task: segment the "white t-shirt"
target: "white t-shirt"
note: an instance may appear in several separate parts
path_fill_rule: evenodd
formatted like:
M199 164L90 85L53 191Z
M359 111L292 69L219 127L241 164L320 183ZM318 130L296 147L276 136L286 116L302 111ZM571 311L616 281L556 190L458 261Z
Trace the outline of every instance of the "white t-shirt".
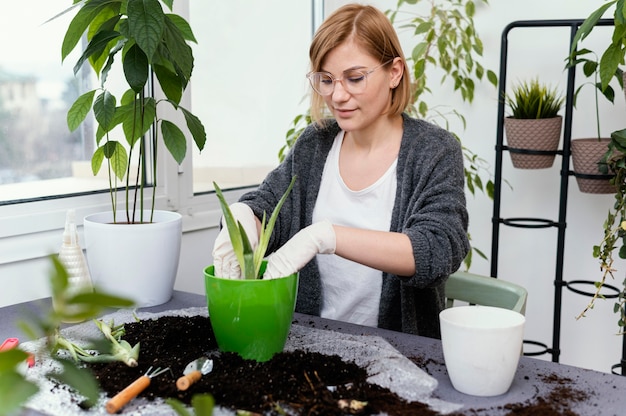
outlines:
M341 178L339 167L339 155L345 132L341 131L336 137L324 168L320 190L313 213L313 223L327 218L334 224L352 227L384 231L389 231L397 184L396 171L397 159L375 183L365 189L357 191L350 190ZM377 326L382 282L382 272L335 255L316 255L322 284L322 317L370 326Z

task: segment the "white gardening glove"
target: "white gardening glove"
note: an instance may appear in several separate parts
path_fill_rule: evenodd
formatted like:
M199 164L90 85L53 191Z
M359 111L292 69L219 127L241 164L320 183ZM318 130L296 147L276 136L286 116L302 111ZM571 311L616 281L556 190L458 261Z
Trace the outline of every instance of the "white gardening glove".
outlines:
M215 276L220 277L234 279L241 279L242 275L239 263L233 249L229 234L224 216L222 218L221 223L223 227L216 238L212 254L213 258ZM246 204L237 202L229 206L235 221L241 223L247 235L253 250L258 246L259 235L257 229L257 220L251 208Z
M327 219L313 224L301 230L279 249L268 257L268 264L265 272L263 276L264 279L271 279L290 275L300 270L317 254L334 254L336 246L336 238L333 226Z

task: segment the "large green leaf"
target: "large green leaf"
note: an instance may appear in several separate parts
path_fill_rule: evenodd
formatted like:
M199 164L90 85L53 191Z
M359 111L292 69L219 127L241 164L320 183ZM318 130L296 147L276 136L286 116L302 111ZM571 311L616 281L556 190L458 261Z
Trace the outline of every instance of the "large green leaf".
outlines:
M68 128L72 131L76 130L85 119L91 108L96 90L92 90L78 97L72 105L69 110L67 114L67 122Z
M67 30L62 43L62 59L63 61L76 46L80 40L82 36L96 16L106 8L111 8L119 10L121 4L121 0L89 0L81 7L76 15L70 23Z
M114 126L114 118L116 110L116 98L107 90L105 90L97 96L93 106L95 117L98 123L105 132L110 131Z
M197 41L189 24L182 16L175 14L166 14L166 19L169 19L179 30L183 36L185 40L190 41L197 43Z
M115 31L101 31L103 32L98 32L96 36L91 40L81 56L77 61L73 69L75 76L79 72L82 67L83 63L92 56L99 57L103 52L109 43L110 42L116 39L120 36L119 32Z
M621 42L619 44L613 43L606 49L601 58L599 67L600 69L599 73L601 82L601 91L603 91L607 88L610 81L624 57Z
M165 19L164 39L166 48L169 54L169 58L173 64L177 67L180 72L179 75L183 77L185 81L185 86L191 77L194 63L193 58L193 53L191 47L187 44L183 35L178 27L169 19Z
M124 56L123 65L124 74L127 81L132 90L138 93L142 91L147 82L149 73L149 66L147 57L141 48L137 44L133 44L128 50Z
M104 65L101 69L100 80L101 84L103 87L108 77L108 75L114 63L116 54L126 45L128 39L120 38L114 46L110 48L109 53L106 57L106 61ZM95 70L95 65L99 65L99 61L93 64Z
M179 107L183 113L186 121L187 126L190 131L198 149L202 151L205 145L206 141L206 132L204 127L202 123L199 118L184 108L183 107Z
M183 85L180 79L174 71L170 70L171 64L169 67L164 65L154 64L153 69L161 87L167 98L174 103L179 104L182 97Z
M134 38L136 42L146 55L150 62L162 38L165 18L160 2L157 0L134 0L128 2L127 9L130 35Z
M121 15L112 11L107 9L100 13L92 23L89 28L88 35L87 34L88 39L92 39L99 31L117 31L116 27L121 17ZM93 54L89 57L89 61L95 73L100 73L112 50L116 47L116 39L108 43L99 55Z
M183 132L173 123L164 119L161 123L161 130L164 143L166 147L178 164L181 164L185 157L186 151L186 139Z
M151 97L145 97L142 102L139 98L131 103L128 108L123 122L123 129L128 144L132 147L136 144L137 140L145 134L156 119L156 101Z
M101 168L102 163L105 158L108 159L114 174L121 180L124 178L128 164L128 155L126 150L122 144L113 140L109 140L95 150L91 162L93 175L96 175Z

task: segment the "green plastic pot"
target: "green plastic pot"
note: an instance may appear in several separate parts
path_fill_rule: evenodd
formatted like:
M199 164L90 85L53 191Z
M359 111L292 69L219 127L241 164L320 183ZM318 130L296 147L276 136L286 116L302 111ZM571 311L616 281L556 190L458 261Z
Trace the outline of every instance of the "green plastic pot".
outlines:
M238 280L222 278L214 276L214 265L204 268L206 294L210 320L220 351L238 353L242 358L255 360L261 362L271 359L274 354L283 350L291 325L296 302L298 282L298 273L275 279Z

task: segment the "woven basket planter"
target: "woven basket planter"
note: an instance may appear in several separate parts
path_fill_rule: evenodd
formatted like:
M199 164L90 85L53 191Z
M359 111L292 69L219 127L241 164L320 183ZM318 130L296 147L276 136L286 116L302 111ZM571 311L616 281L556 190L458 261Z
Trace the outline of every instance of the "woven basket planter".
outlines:
M562 122L562 117L558 116L553 118L539 119L517 119L510 117L505 118L504 124L510 156L514 167L521 169L539 169L550 168L553 164L560 141ZM548 152L548 154L539 154L523 153L526 151L535 151Z
M571 150L573 169L579 189L582 193L601 194L611 194L616 192L615 186L609 183L609 179L600 175L602 175L598 169L598 163L602 157L607 151L607 147L610 141L607 137L599 140L596 138L585 138L583 139L573 139L571 142ZM590 175L598 175L598 178L584 178L576 176L577 174Z

